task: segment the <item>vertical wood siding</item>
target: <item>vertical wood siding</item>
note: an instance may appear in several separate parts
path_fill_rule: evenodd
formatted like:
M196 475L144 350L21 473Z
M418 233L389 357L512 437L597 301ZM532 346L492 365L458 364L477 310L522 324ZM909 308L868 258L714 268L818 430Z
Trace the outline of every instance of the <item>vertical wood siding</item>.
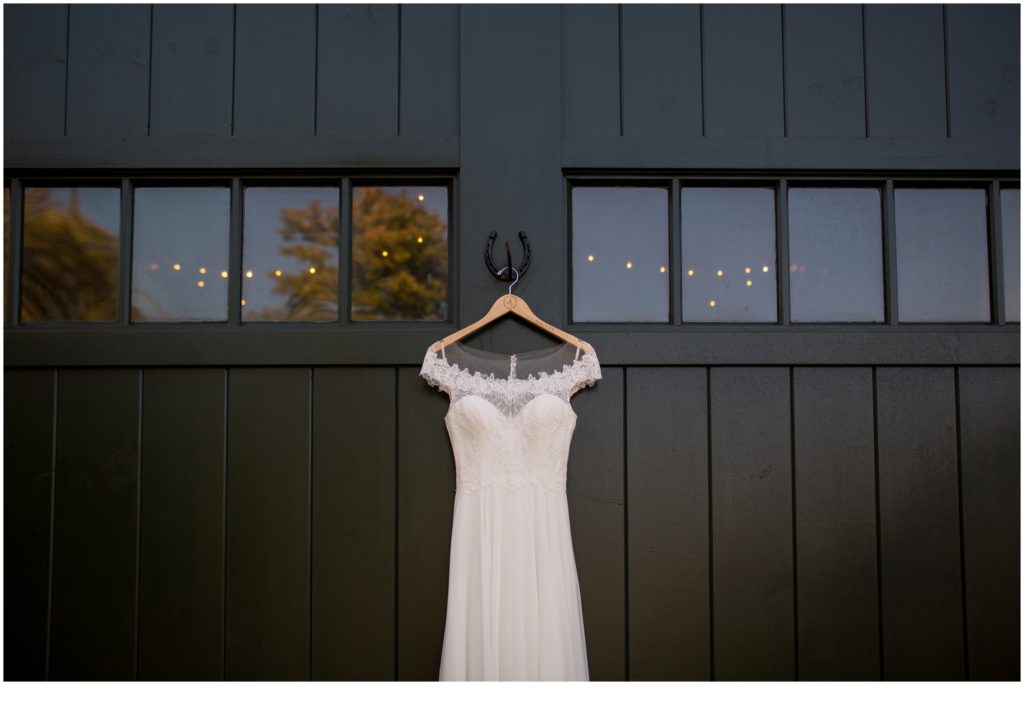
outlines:
M589 6L565 5L559 12L563 126L566 136L623 134L735 136L1012 137L1019 135L1019 6L721 6ZM458 92L460 10L451 6L344 5L234 6L37 6L5 5L5 137L203 134L458 134Z
M579 421L570 456L568 492L592 679L1015 679L1018 671L1019 374L1018 367L607 367L600 384L573 397ZM290 679L436 679L444 621L455 480L450 442L442 428L447 399L421 382L414 367L292 369L6 370L7 506L9 602L6 667L14 679Z

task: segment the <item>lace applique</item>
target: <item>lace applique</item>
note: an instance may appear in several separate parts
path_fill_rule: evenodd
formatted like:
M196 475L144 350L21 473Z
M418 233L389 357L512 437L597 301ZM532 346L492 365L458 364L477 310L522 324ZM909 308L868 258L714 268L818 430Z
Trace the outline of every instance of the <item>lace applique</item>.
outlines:
M532 372L526 377L497 378L493 372L487 374L459 367L458 363L450 363L441 356L439 351L427 350L419 373L429 385L449 394L452 404L466 396L475 395L484 398L508 416L516 415L531 399L543 394L558 396L568 403L570 398L581 389L592 386L602 377L600 364L592 345L586 342L579 358L563 365L562 370Z

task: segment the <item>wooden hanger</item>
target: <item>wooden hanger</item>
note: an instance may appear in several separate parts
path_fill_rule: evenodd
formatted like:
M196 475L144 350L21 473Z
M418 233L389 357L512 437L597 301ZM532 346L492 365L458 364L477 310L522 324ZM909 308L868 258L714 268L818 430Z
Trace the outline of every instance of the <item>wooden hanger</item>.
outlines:
M513 314L526 321L587 352L592 352L592 347L588 342L552 325L538 317L532 310L525 299L511 292L512 288L519 280L519 272L513 267L517 279L510 284L508 293L497 298L487 313L481 318L469 325L456 331L431 345L431 350L437 352L478 329L509 314Z

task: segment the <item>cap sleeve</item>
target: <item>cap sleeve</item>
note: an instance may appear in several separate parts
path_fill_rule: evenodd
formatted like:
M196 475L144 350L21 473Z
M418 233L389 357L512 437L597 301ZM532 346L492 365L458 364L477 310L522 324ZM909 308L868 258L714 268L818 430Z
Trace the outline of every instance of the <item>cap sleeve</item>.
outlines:
M451 373L450 368L437 354L432 348L433 344L426 350L419 374L430 386L451 395Z
M600 363L596 352L591 344L584 342L586 351L580 361L572 367L572 373L571 384L569 395L571 397L578 391L584 388L593 386L598 379L601 379L602 375Z

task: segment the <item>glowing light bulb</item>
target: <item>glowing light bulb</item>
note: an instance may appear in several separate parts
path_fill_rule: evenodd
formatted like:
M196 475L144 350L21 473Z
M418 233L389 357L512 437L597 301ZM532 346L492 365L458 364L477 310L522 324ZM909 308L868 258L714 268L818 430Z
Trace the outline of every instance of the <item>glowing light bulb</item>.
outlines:
M752 285L752 281L748 279L747 281L746 279L746 284L747 286L751 286Z
M763 269L763 272L767 273L769 269L768 266L763 266L762 271Z
M417 241L419 243L423 243L423 239L424 240L422 236L418 236Z
M587 259L589 262L593 262L594 258L595 257L591 254L587 256Z
M632 262L630 261L629 260L626 264L627 269L631 269L632 267Z
M202 279L197 282L197 286L202 288L203 286L204 288L205 283Z
M715 307L716 305L716 301L712 299L712 300L709 301L709 306L711 307Z
M661 273L664 273L666 270L665 266L660 266L660 269L659 269Z
M420 201L424 201L425 198L423 194L419 194L418 196L418 200Z
M382 252L382 256L386 257L388 256L388 252L387 250L383 250Z
M724 275L723 270L719 269L718 271L717 269L717 276L721 277L722 276Z
M241 299L241 304L243 307L246 303L246 300L244 299L245 298Z
M282 272L280 269L276 269L274 273L275 275L275 276L279 277L282 276Z
M315 274L316 270L316 268L314 267L310 267L309 269L309 273L311 274Z
M176 263L172 266L175 271L180 270L181 266L180 265Z
M253 273L252 270L250 270L246 272L246 277L251 278L253 277Z
M222 278L226 278L228 277L228 273L225 269L225 271L221 271L221 273L220 273Z
M749 273L748 274L751 272L751 268L748 266L746 267L745 268L745 273Z
M694 270L693 269L689 269L688 271L688 275L691 276L695 275L694 274Z
M200 266L199 271L201 274L205 274L206 273L206 269L205 267L201 267Z

